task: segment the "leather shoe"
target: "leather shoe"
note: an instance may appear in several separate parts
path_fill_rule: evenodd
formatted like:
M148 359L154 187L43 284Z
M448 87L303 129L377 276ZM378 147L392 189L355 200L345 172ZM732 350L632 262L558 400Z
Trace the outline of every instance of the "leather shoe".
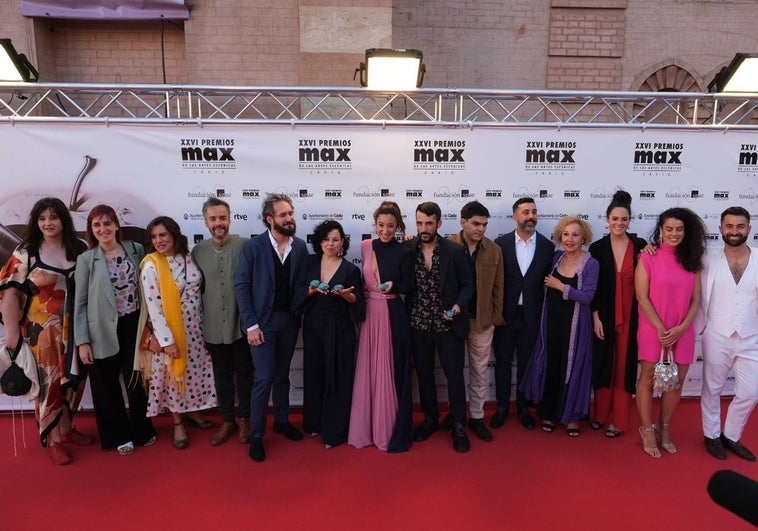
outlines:
M429 418L425 418L421 425L416 428L413 433L414 441L421 442L426 440L435 432L440 430L440 426L437 420L433 420Z
M470 442L466 434L464 424L459 422L455 422L451 434L453 442L453 447L455 451L463 453L468 452L470 448Z
M273 423L273 430L275 433L279 433L283 435L288 439L292 441L299 441L304 439L303 433L296 428L289 422L283 423Z
M440 424L440 427L441 431L449 431L452 429L453 425L453 420L450 414L447 414L444 418Z
M523 427L529 430L533 430L536 424L528 409L522 407L518 412L519 419Z
M250 440L251 425L249 418L239 418L239 431L238 436L241 444L249 444Z
M253 437L250 441L249 457L256 462L261 462L265 460L265 452L262 440L262 438L257 437Z
M727 458L726 451L721 441L720 437L712 438L704 437L704 441L705 447L709 454L715 458L721 460L726 460Z
M224 421L218 430L214 434L211 439L210 444L212 446L218 446L224 444L237 430L237 425L232 421Z
M498 406L495 413L490 420L490 426L493 428L498 428L502 426L505 422L508 416L509 412L507 407Z
M748 461L755 462L757 457L748 449L744 446L738 441L733 441L728 438L722 433L720 437L721 442L724 447L728 449L734 453L739 457Z
M483 419L478 419L471 418L469 421L469 426L479 439L486 442L490 442L493 440L493 436L484 423Z

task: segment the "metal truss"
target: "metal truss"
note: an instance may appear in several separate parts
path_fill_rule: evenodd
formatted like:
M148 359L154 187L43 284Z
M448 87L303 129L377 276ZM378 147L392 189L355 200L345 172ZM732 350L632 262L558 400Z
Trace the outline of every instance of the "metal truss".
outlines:
M0 83L0 122L46 121L212 123L350 124L399 125L436 125L454 127L499 127L504 126L682 128L719 129L758 129L758 93L737 95L696 93L645 92L516 91L506 90L421 89L413 92L391 93L344 87L268 87L165 85L34 84Z

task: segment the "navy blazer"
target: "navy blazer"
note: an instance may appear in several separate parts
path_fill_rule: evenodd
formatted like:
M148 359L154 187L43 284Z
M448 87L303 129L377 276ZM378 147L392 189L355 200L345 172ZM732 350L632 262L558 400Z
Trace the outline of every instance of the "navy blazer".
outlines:
M495 243L501 247L504 259L504 283L503 316L506 323L513 318L518 308L519 295L523 292L523 304L522 309L525 322L539 328L540 319L544 295L544 279L550 273L555 247L554 243L539 233L536 233L536 244L534 257L526 273L522 275L515 252L515 230L495 239Z
M463 246L438 235L439 249L440 291L443 310L447 310L457 303L461 312L451 325L451 330L460 338L464 340L468 337L469 327L469 321L467 317L466 310L475 288L472 270L465 253ZM413 276L411 294L405 299L410 314L416 291L415 274ZM412 259L415 268L415 253L420 242L417 236L406 243L413 249Z
M273 248L267 231L249 240L243 245L235 276L235 294L240 313L241 325L244 333L253 326L265 327L271 316L275 294L275 274ZM306 259L308 255L306 244L301 238L293 237L292 248L288 258L290 262L290 307L293 311L300 306L307 293L307 281L304 276Z

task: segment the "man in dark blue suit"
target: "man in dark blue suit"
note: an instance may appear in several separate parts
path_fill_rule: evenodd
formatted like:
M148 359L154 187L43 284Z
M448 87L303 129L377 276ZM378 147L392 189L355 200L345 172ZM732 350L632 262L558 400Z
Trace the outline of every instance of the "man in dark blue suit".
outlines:
M268 194L263 203L262 218L268 230L246 242L243 246L235 277L235 291L243 329L246 333L256 371L251 398L251 432L249 456L258 463L266 458L262 440L265 432L266 414L270 395L273 401L274 411L273 430L292 440L303 440L303 434L289 423L289 372L301 320L293 313L307 293L307 280L303 277L305 260L308 254L305 242L295 236L296 226L291 198L284 194Z
M438 356L447 380L448 398L453 425L452 430L453 447L457 452L469 451L470 443L465 432L466 405L464 371L465 343L469 329L469 321L466 314L460 315L462 310L466 309L474 291L473 274L462 246L439 236L437 231L441 225L441 209L435 202L425 202L417 206L416 214L417 237L408 242L413 250L414 277L411 294L406 300L409 310L411 326L412 353L418 379L420 400L426 419L414 432L414 441L423 441L440 428L434 371L435 351Z
M549 274L555 247L554 243L536 232L537 208L532 198L522 197L513 204L513 219L516 224L516 230L499 237L495 241L502 249L505 272L503 314L505 325L495 329L494 346L496 361L495 373L497 408L490 422L493 429L502 426L508 416L510 404L513 359L515 354L517 362L517 386L521 383L523 375L537 338L544 296L544 279ZM527 402L522 392L517 389L517 411L521 424L528 429L533 429L536 425L527 407Z

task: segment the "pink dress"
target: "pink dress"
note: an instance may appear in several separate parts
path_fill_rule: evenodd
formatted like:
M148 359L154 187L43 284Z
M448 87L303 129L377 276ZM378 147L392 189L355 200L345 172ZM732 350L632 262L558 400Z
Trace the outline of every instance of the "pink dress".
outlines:
M683 321L689 309L696 281L696 273L686 271L676 260L674 247L665 244L657 249L656 255L640 254L640 260L649 275L649 298L658 315L667 328L674 327ZM642 361L655 362L659 360L661 349L656 328L648 321L641 308L637 308L639 312L638 341L638 359ZM693 362L695 338L694 328L691 324L675 344L673 350L675 361L680 364L689 364Z
M396 298L396 295L385 295L377 289L376 275L373 270L373 252L370 240L363 240L361 247L363 274L367 290L366 305L366 318L361 326L353 392L348 441L350 445L360 448L371 445L386 451L394 429L398 406L398 402L394 379L392 336L388 304L388 297Z

